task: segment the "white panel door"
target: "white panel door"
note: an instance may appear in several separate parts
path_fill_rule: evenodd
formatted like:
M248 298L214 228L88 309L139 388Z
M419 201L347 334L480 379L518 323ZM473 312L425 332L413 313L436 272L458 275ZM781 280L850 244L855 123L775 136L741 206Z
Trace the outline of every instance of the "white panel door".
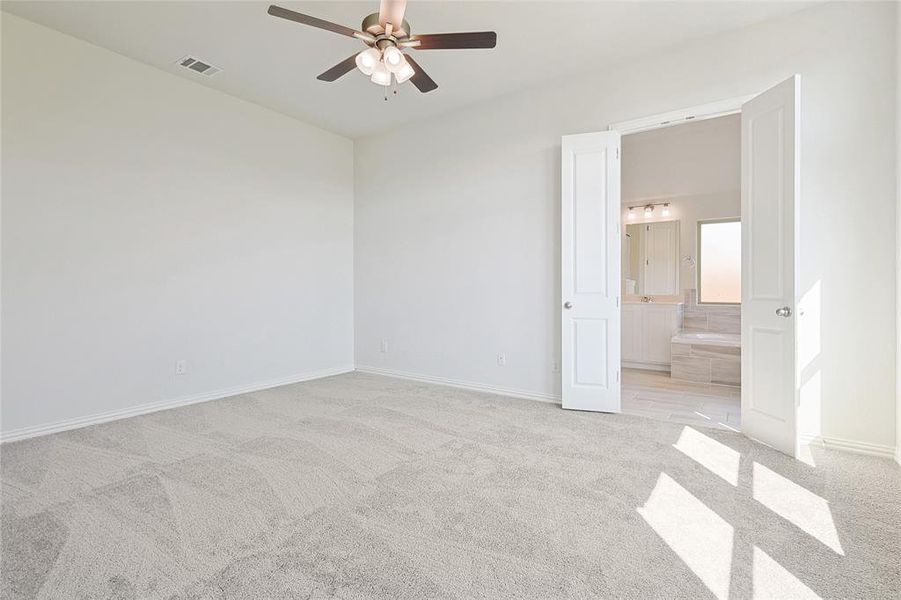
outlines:
M621 267L619 134L614 131L562 137L562 231L561 235L562 277L562 406L569 409L611 412L620 412L620 273Z
M798 200L799 78L794 76L743 105L741 119L742 150L741 189L742 233L742 428L745 434L792 456L798 455L797 411L798 403L798 380L796 366L796 299Z

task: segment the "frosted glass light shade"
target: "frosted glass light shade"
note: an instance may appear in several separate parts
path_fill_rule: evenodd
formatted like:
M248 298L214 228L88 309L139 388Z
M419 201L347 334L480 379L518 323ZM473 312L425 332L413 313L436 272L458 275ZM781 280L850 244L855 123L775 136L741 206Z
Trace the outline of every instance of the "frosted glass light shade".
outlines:
M382 56L383 62L389 71L396 72L406 63L402 52L396 46L389 46L384 49Z
M366 75L371 75L373 72L380 59L380 52L375 48L369 48L357 54L355 61L357 68Z
M402 83L408 80L415 74L415 70L409 64L405 59L403 64L399 70L395 71L395 77L398 84Z
M386 86L390 86L392 75L383 62L378 62L373 71L371 77L371 81L377 85Z

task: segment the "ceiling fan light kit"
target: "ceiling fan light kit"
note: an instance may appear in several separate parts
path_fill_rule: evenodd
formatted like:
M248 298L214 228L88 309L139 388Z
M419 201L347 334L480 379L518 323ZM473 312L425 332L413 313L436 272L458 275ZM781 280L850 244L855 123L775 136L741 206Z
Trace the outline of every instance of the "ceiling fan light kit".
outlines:
M376 48L370 48L357 54L354 62L359 70L366 75L370 75L374 72L375 67L381 59L381 55Z
M398 85L410 80L419 91L424 93L437 89L438 85L425 72L412 57L401 50L410 48L421 50L447 49L492 48L496 47L496 32L479 32L412 35L410 24L404 18L406 0L381 0L379 12L368 15L362 22L361 29L357 30L273 5L267 10L270 15L358 39L367 45L367 49L348 58L320 74L317 78L323 81L334 81L356 68L378 86L389 87L394 80Z
M372 73L370 78L373 83L386 87L391 85L392 78L392 74L383 61L379 61L376 65Z
M415 70L405 61L402 67L394 72L395 79L398 84L404 83L408 80L415 74Z
M383 50L382 55L384 63L390 72L397 72L402 65L406 63L403 53L395 46L391 46L389 45Z

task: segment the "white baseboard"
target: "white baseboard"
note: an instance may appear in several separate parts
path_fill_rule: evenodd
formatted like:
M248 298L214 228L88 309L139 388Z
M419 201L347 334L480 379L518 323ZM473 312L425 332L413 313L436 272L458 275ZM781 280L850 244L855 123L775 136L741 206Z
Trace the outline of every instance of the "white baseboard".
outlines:
M357 371L373 374L518 398L555 403L560 403L560 395L539 393L472 382L363 365L357 365L356 368L347 366L304 373L273 380L228 388L101 413L34 426L27 427L0 433L0 444L98 424L169 409L311 380ZM901 464L901 444L897 447L824 436L801 435L802 443L833 449L874 456L890 458Z
M800 437L801 443L819 447L887 458L893 458L901 463L898 459L900 449L890 446L884 445L819 435L814 436L802 434Z
M357 365L356 370L360 372L465 389L518 398L547 402L560 403L561 399L559 395L544 394L453 379L419 374L364 365ZM802 435L801 440L803 444L817 445L826 448L874 456L894 458L901 464L901 445L897 448L882 445L830 437Z
M511 397L559 404L561 400L559 395L549 394L527 391L447 378L439 377L362 365L357 365L356 370L361 372L397 378L482 392Z
M278 379L221 389L174 399L159 401L121 409L34 426L27 427L0 433L0 443L11 442L98 424L159 411L228 397L301 382L352 372L355 369L351 366L347 366L298 374Z

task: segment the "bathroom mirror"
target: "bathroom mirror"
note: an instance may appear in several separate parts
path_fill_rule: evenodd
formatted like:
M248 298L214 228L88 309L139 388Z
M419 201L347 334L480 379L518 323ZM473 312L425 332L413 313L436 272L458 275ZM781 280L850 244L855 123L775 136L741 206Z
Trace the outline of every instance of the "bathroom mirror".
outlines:
M656 295L675 295L679 293L679 242L680 236L678 220L647 223L630 223L626 227L623 243L622 259L623 295L651 296Z

